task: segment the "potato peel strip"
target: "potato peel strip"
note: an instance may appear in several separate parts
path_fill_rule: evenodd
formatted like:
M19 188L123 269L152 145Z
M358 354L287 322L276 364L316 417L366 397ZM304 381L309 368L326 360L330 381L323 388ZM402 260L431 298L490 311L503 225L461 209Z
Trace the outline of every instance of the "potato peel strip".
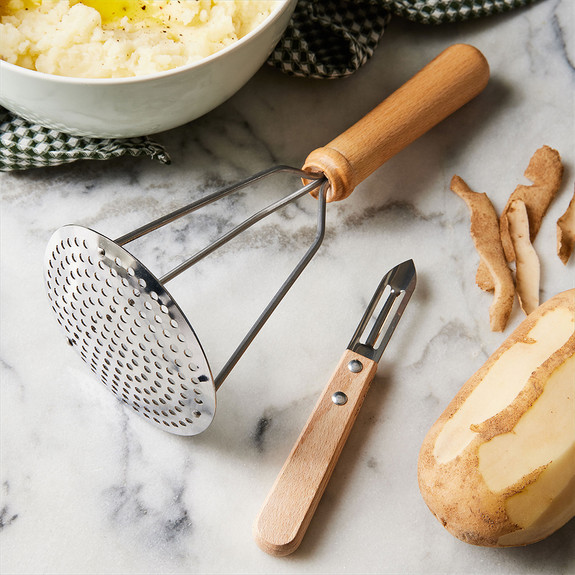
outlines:
M575 246L575 189L574 194L565 213L557 220L557 253L563 264L566 264L570 258Z
M512 310L515 292L512 275L507 263L501 241L498 218L494 208L486 194L472 191L468 186L459 176L455 175L451 181L451 190L465 201L470 212L471 226L471 236L481 261L488 271L493 281L493 301L490 307L490 326L493 331L504 331Z
M516 266L516 290L521 308L527 315L536 309L539 305L540 265L539 259L530 240L530 230L527 210L524 202L520 200L515 200L510 204L507 214L509 232L515 254Z
M507 261L511 262L515 260L515 254L509 232L507 214L513 201L522 200L525 204L529 220L530 240L533 242L540 228L542 220L551 202L555 196L560 186L563 174L563 167L559 153L548 146L542 146L532 156L524 173L525 177L533 182L532 186L518 185L510 197L501 215L500 222L500 228L501 240Z

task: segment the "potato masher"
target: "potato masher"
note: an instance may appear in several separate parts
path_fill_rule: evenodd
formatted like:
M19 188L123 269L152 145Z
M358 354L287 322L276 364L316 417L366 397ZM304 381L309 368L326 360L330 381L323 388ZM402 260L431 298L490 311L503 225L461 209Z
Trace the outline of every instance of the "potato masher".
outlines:
M44 269L46 287L53 309L71 344L100 379L117 397L158 427L179 435L196 435L207 428L215 415L216 392L270 315L319 248L324 235L326 203L346 198L356 186L389 158L474 97L485 87L489 74L487 62L479 50L467 45L455 45L447 49L361 120L326 146L310 153L302 170L285 166L274 167L159 218L113 241L97 232L78 225L67 225L56 231L47 246ZM311 246L257 320L217 376L213 376L201 345L189 321L166 289L166 283L263 218L310 192L319 197L317 234ZM294 174L305 182L303 187L261 210L159 279L122 246L261 179L281 172Z
M382 356L415 288L416 282L416 270L412 260L407 260L391 270L383 277L334 373L326 386L276 480L254 524L254 536L261 549L272 555L285 556L295 551L302 540L333 471L377 370L378 363Z

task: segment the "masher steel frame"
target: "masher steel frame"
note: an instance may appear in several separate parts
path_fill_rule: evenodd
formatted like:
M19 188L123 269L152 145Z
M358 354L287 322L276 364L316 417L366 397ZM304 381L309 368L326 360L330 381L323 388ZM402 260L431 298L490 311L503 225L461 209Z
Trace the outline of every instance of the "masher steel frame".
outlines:
M318 199L317 228L314 240L306 252L247 333L213 381L217 391L282 300L306 267L320 247L325 235L326 219L326 198L328 181L323 174L318 174L283 165L269 168L239 182L204 197L157 219L115 240L116 244L123 246L210 204L230 195L260 180L279 173L289 173L311 182L294 192L274 202L252 215L161 277L159 282L163 285L173 279L261 220L307 194L319 188Z

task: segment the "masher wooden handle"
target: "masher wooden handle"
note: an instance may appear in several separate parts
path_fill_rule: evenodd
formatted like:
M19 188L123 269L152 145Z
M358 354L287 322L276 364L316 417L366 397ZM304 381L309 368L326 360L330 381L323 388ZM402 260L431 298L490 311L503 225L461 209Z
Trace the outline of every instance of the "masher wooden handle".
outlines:
M272 555L285 556L296 550L301 542L339 457L377 369L377 363L347 349L337 368L323 392L302 432L278 476L254 524L254 537L261 549ZM351 360L359 360L364 368L355 374L347 368ZM331 397L338 392L345 394L347 401L341 405L335 404Z
M380 166L405 147L476 96L485 88L489 77L489 66L481 52L472 46L458 43L446 49L401 87L349 129L324 147L314 150L305 161L303 170L323 172L329 181L328 201L337 201L348 197L355 187Z

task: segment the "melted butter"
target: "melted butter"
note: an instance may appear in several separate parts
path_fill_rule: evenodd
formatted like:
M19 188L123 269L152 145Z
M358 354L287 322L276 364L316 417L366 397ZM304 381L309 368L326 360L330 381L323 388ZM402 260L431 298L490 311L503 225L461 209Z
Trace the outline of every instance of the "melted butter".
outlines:
M102 19L102 24L108 24L126 17L130 20L135 21L139 21L146 20L146 17L150 15L149 3L143 0L81 0L82 4L98 11Z
M144 22L158 16L159 9L154 5L153 0L73 0L69 3L73 5L81 3L99 12L103 25L113 24L125 17L134 22ZM11 15L22 9L29 10L33 10L42 6L43 0L20 0L20 2L13 4L0 0L0 16Z
M151 13L149 2L142 0L81 0L81 3L96 10L100 13L103 24L113 23L125 17L132 21L143 21L150 17Z
M12 16L21 9L28 10L38 8L41 4L41 0L22 0L19 5L15 5L11 2L0 1L0 16Z

